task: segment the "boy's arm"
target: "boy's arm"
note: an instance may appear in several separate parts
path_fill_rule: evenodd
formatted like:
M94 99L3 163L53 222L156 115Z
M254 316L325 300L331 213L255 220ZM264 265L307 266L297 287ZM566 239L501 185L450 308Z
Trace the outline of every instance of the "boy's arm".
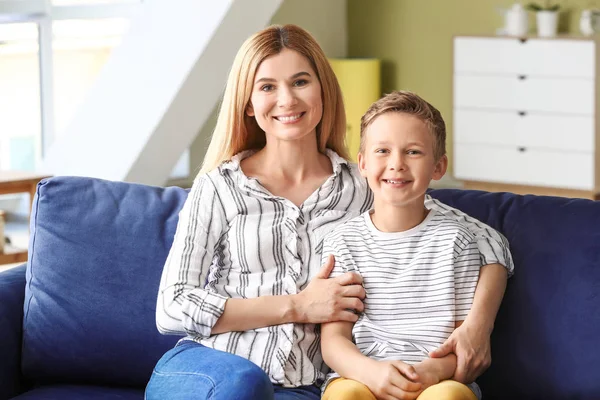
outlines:
M416 399L423 387L419 376L413 367L400 361L380 361L374 360L362 354L358 348L352 341L352 333L353 323L343 322L334 322L321 325L321 345L323 358L327 365L337 372L342 377L360 382L367 386L377 398Z
M333 322L321 325L321 346L323 359L328 366L343 377L361 382L365 382L366 377L365 374L369 369L369 365L375 361L362 354L352 340L352 329L355 323L349 322Z

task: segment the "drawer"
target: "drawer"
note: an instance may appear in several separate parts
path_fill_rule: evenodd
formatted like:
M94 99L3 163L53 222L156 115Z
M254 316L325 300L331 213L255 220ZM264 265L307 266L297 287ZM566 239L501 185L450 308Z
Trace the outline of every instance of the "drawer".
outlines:
M578 116L543 114L532 112L524 113L501 111L491 111L467 109L454 109L454 143L464 143L498 145L503 145L511 147L530 147L538 149L549 149L582 152L595 152L594 118L590 116Z
M554 40L532 39L526 42L522 47L523 67L523 74L544 77L576 77L593 79L595 75L595 44L593 40Z
M456 37L454 40L454 70L456 74L462 72L467 73L500 74L517 75L522 74L521 44L518 39L504 38L486 38L464 37Z
M577 153L573 152L527 149L520 151L516 148L462 143L455 146L454 157L454 170L456 179L494 182L514 184L588 190L594 190L594 157L592 153Z
M585 115L594 115L594 96L595 90L593 80L585 79L563 79L531 78L521 79L510 77L465 75L456 74L454 78L454 106L462 108L484 108L500 110L531 111L566 113Z
M593 40L530 39L523 41L513 38L492 38L458 37L454 39L454 66L455 72L461 72L481 74L520 75L533 75L541 77L568 77L593 78L595 73L595 44Z

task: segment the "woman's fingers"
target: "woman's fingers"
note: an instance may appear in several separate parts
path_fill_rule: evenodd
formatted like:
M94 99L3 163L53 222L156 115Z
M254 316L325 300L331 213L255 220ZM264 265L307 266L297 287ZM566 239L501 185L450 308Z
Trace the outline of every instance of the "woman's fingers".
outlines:
M392 363L394 366L403 376L412 381L415 382L419 380L419 376L413 366L400 361L396 361Z
M335 265L335 260L333 255L329 255L326 262L324 263L318 273L316 274L314 278L323 279L327 279L329 276Z
M363 281L362 276L357 273L352 272L348 272L346 273L335 278L334 278L339 284L344 286L357 284L358 285L362 285Z
M355 285L351 285L343 286L341 293L346 297L355 297L360 299L364 299L366 296L366 292L363 286L362 285L354 284Z
M359 298L353 297L345 297L339 301L339 307L344 310L353 310L357 312L363 312L364 310L364 304Z
M337 320L335 321L355 322L358 320L359 316L356 314L350 311L346 310L339 312Z

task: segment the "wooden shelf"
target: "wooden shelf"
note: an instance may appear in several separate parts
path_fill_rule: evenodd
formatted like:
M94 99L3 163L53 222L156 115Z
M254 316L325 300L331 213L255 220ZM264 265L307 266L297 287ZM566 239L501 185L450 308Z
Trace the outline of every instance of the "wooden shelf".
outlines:
M16 247L6 244L3 252L0 252L0 265L6 264L19 263L23 263L27 261L28 255L27 249L16 248Z

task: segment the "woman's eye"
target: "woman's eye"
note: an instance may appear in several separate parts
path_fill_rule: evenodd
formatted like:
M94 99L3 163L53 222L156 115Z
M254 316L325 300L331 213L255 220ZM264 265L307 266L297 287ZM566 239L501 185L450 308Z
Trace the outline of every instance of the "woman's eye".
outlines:
M308 84L308 81L304 79L299 79L294 82L294 86L299 87L300 87L304 86Z
M274 86L270 84L266 84L262 86L261 86L260 90L265 92L273 90Z

